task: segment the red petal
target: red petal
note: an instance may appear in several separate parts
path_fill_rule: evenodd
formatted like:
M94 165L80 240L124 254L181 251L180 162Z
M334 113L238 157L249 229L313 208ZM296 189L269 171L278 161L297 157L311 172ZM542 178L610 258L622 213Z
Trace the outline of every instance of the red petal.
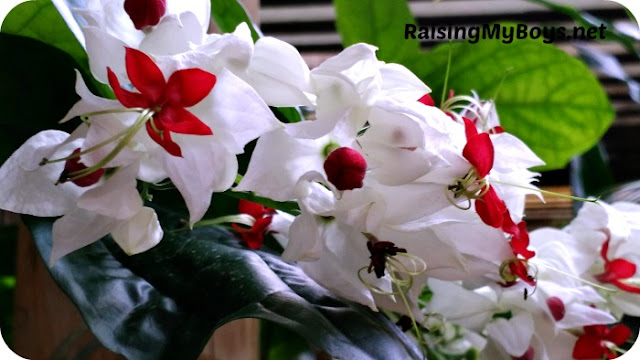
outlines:
M463 150L462 154L476 170L478 178L484 178L489 172L492 169L494 160L494 148L488 134L486 133L480 133L482 134L475 135L468 139L467 143Z
M496 126L494 127L488 131L491 134L497 134L504 133L504 128L501 126Z
M606 340L610 341L614 343L618 346L624 344L631 335L631 330L626 326L622 324L618 324L611 328Z
M146 27L156 25L165 13L166 11L166 0L125 0L124 5L125 10L138 30L144 29Z
M640 288L630 285L626 284L619 280L613 280L612 282L615 286L624 291L631 293L640 294Z
M600 338L604 338L609 331L609 327L606 325L593 325L589 326L586 326L583 328L586 335L593 335L598 337Z
M172 141L171 137L170 132L165 130L162 135L155 131L151 125L151 121L146 122L146 128L149 135L152 139L162 147L170 154L178 157L182 157L181 149L180 149L179 145ZM160 124L156 123L157 130L163 130Z
M509 264L509 268L512 274L518 277L524 281L528 284L534 286L535 284L535 280L528 273L527 268L524 261L520 260L521 261L516 261Z
M165 99L168 105L183 107L188 107L193 106L198 103L210 93L216 82L216 76L210 73L200 69L187 69L174 72L170 77L165 88Z
M605 260L605 262L609 262L608 257L608 250L610 241L610 237L607 237L607 239L604 243L601 249L600 253L603 260Z
M505 204L498 196L492 186L489 186L489 189L485 195L475 201L475 205L476 211L484 223L495 228L500 228L502 225L504 216L503 215L507 209Z
M429 106L435 106L435 103L433 99L429 94L425 94L425 95L421 97L418 101L423 104Z
M535 252L527 249L529 245L530 241L528 232L526 228L526 223L522 220L516 227L517 231L514 232L510 242L514 254L518 254L522 256L526 259L529 259L535 256ZM508 211L506 211L504 216L505 222L508 216L508 221L512 223L510 216ZM503 231L508 232L504 230L505 227L503 223Z
M125 58L127 73L134 87L139 90L142 95L150 104L158 105L165 88L166 84L164 77L160 69L148 55L138 50L127 47Z
M156 124L160 124L165 131L170 131L175 133L197 135L212 135L213 133L210 128L194 115L185 109L180 107L171 107L165 106L161 112L154 117Z
M602 282L610 282L616 280L630 278L635 274L636 270L636 265L628 260L622 259L616 259L605 264L605 273L595 276Z
M512 357L513 360L534 360L535 356L535 352L534 348L530 346L523 355L522 355L518 357Z
M110 85L113 90L116 97L125 107L129 108L140 107L144 108L148 108L150 104L147 101L141 94L128 91L122 88L117 77L110 68L107 68L108 74L108 80Z
M271 215L271 214L275 213L275 210L256 203L251 201L245 200L240 200L238 204L238 209L240 213L251 215L255 219L259 219L267 215Z
M465 117L462 117L464 122L465 129L465 133L467 141L479 133L473 121Z
M573 350L573 359L602 359L605 353L605 349L602 345L599 337L592 335L581 335L578 339Z

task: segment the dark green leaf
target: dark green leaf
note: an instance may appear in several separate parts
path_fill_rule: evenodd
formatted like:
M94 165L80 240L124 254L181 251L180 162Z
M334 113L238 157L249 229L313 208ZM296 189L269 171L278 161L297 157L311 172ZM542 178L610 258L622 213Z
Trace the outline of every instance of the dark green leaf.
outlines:
M471 90L477 91L481 98L491 99L496 97L497 110L504 128L521 139L546 162L545 170L563 168L573 156L589 149L597 142L612 122L614 113L606 94L596 78L583 63L555 47L535 40L519 40L507 45L500 40L485 40L475 44L465 42L439 45L431 52L421 55L422 61L411 64L410 68L434 90L435 98L439 98L443 88L449 50L451 45L452 57L448 87L455 90L455 94L469 94Z
M166 236L158 246L142 254L128 257L110 239L104 239L63 258L51 270L53 277L78 307L94 334L107 347L132 359L183 359L196 358L213 330L226 322L243 317L255 317L273 321L295 332L315 346L340 359L402 359L421 358L419 350L396 326L383 316L364 307L340 300L310 279L297 267L285 263L270 253L243 249L232 234L222 229L211 227L188 230L171 230L175 226L184 227L179 218L160 214ZM47 260L50 253L52 220L26 217L25 221L31 230L41 255Z
M262 35L257 27L253 23L247 13L242 4L235 0L211 0L211 15L214 21L222 32L233 32L239 23L245 22L248 24L251 30L253 39L255 41Z
M345 47L356 43L363 42L379 47L377 54L379 59L388 62L397 62L401 63L416 56L419 52L420 46L418 39L405 39L405 25L416 23L411 13L406 0L361 0L357 1L349 0L334 0L336 15L336 25L342 39L342 43Z
M579 197L598 196L602 195L606 192L611 190L614 184L614 179L608 164L608 160L606 152L602 144L598 144L580 156L575 157L571 162L571 187L574 194ZM578 201L577 206L582 205Z
M57 124L78 99L75 90L75 80L76 76L74 70L75 63L71 57L62 51L35 40L23 37L0 33L0 53L8 55L0 57L0 104L0 163L4 162L23 142L40 130L57 128L68 131L73 129L71 122L63 125Z
M34 39L57 48L70 55L77 63L84 72L89 73L89 68L87 54L67 25L52 2L48 0L27 1L14 8L7 16L3 22L1 30L3 33L22 36Z

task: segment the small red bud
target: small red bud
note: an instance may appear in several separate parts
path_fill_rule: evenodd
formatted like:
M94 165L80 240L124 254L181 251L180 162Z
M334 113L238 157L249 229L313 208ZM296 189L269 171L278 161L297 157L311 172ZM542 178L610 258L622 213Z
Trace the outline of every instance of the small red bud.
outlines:
M356 150L346 147L342 147L331 152L324 162L324 169L330 182L339 190L351 190L355 188L361 188L363 185L363 180L365 176L367 166L366 161L362 155Z
M141 30L149 26L152 26L157 24L166 12L166 0L125 0L124 5L125 10L133 22L136 29Z
M534 348L530 346L524 354L518 357L512 357L513 360L533 360L534 358L535 353Z
M563 302L560 298L554 296L547 299L546 302L550 310L553 317L556 321L559 321L563 319L565 315L565 306Z
M87 167L80 161L80 157L75 157L66 161L64 169L58 180L58 183L62 183L67 181L71 178L70 174L87 169ZM98 169L98 170L79 178L71 181L76 185L82 187L87 187L92 185L98 182L105 172L105 169ZM72 154L76 154L80 152L80 148L76 148Z

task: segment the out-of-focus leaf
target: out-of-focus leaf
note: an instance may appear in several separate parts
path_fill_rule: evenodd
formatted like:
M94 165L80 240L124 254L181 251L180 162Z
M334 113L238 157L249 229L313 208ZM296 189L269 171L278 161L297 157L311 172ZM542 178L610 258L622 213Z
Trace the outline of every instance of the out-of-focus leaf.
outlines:
M406 0L361 0L357 1L349 0L334 0L336 15L336 25L344 47L357 43L363 42L380 47L377 53L379 59L388 62L396 62L401 63L416 56L419 52L420 46L419 40L411 38L405 40L405 24L416 24Z

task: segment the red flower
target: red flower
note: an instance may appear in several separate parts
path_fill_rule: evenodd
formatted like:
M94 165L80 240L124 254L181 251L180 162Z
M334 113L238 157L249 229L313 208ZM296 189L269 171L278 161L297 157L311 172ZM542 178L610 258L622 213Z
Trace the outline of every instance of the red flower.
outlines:
M152 59L142 52L131 48L126 48L126 55L125 59L127 73L133 85L140 93L131 92L122 88L115 74L108 67L108 76L109 82L117 98L125 107L130 108L140 107L154 111L153 118L146 123L147 131L151 138L171 154L175 156L182 156L181 149L171 138L170 132L197 135L212 135L211 129L199 119L185 108L194 106L209 94L216 82L216 76L200 69L185 69L174 72L166 82L159 67L154 63Z
M160 20L166 11L166 0L125 0L124 4L124 8L134 24L136 29L141 30L149 26L157 25Z
M526 259L529 259L535 256L535 252L527 249L529 245L530 241L528 232L526 228L526 223L522 221L516 225L512 220L509 211L505 211L502 226L502 230L506 233L512 235L510 242L511 247L515 255L520 255Z
M272 216L275 212L275 210L247 200L240 200L238 207L240 213L249 215L255 218L255 222L249 230L233 223L232 226L241 237L247 247L253 250L259 249L262 245L264 241L264 234L267 232L272 220Z
M584 334L579 337L573 350L573 359L610 359L617 358L617 354L608 347L607 343L612 343L618 346L624 344L631 334L631 330L623 324L618 324L610 328L605 325L584 326Z
M636 272L636 265L628 260L620 258L612 260L609 260L608 255L608 250L609 246L610 240L609 236L601 248L601 256L605 262L605 271L601 274L596 275L595 278L602 283L610 283L624 291L640 294L640 288L638 287L629 285L621 281L622 280L632 277Z

